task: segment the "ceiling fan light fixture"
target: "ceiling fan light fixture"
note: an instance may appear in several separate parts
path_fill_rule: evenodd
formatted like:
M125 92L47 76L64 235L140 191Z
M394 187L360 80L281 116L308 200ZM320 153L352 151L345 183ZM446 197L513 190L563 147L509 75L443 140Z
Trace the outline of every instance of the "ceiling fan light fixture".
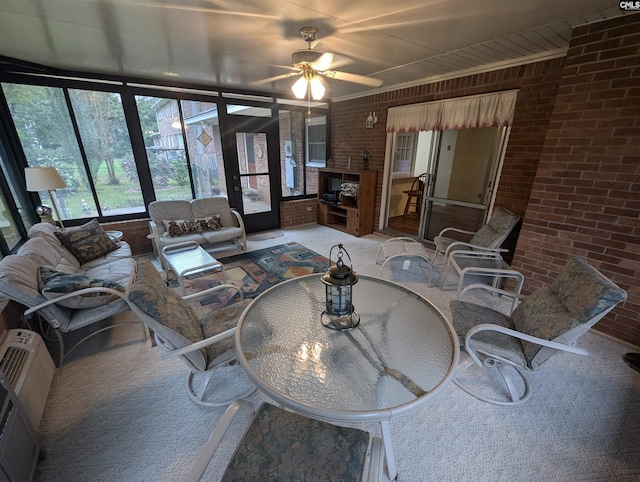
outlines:
M315 76L309 82L310 85L312 98L315 100L321 100L325 93L325 87L322 81L319 77Z
M304 99L306 95L308 87L307 81L303 75L292 85L292 90L296 98L300 99Z

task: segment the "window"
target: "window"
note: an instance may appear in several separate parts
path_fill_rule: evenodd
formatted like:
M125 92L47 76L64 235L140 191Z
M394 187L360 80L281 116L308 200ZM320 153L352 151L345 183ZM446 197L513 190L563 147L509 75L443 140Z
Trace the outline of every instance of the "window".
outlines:
M56 192L62 220L102 215L145 211L139 183L135 182L124 182L125 176L121 167L123 163L134 161L119 94L79 90L66 91L62 88L14 84L1 84L29 167L52 166L56 168L68 187ZM74 120L77 126L80 137L75 137ZM49 204L48 199L44 197L43 204Z
M146 149L147 159L156 200L188 200L192 199L192 195L187 164L185 149L177 146L175 139L178 135L182 136L181 127L181 120L178 114L178 100L158 97L142 96L136 96L136 103L138 110ZM127 166L127 173L131 179L137 179L138 171L136 162ZM177 115L168 115L175 112ZM162 111L166 115L161 115Z
M415 132L410 132L408 133L397 133L396 136L395 155L394 156L393 173L400 173L410 175L412 175L415 156Z
M311 124L307 123L308 119L307 115L304 111L280 110L279 115L280 147L281 185L282 196L286 197L310 195L318 193L318 167L326 167L326 116L311 117ZM310 132L314 139L310 146L309 138ZM309 162L310 152L313 157L313 162Z
M308 165L316 167L326 167L326 116L315 116L308 120L306 127L307 151L306 161Z
M327 154L327 105L314 106L312 114L307 114L308 105L288 100L221 92L167 87L110 80L106 82L52 73L37 77L12 73L10 79L0 72L0 114L6 122L0 125L0 148L2 172L0 176L0 256L7 254L22 242L31 224L37 221L34 196L40 196L40 204L50 205L48 193L26 193L23 171L25 167L52 166L58 170L68 187L56 191L60 214L66 226L81 224L84 218L98 218L100 222L118 221L145 217L148 203L157 199L188 199L227 194L225 165L219 115L219 108L227 115L272 118L274 105L279 104L281 198L310 197L317 193L317 168L325 166ZM278 178L271 172L255 179L256 189ZM237 99L249 101L241 106Z

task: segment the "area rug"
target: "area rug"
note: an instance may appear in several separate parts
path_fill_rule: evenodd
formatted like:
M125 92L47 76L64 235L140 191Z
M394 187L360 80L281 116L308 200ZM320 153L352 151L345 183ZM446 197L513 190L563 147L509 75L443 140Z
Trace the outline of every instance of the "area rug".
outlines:
M284 244L219 259L225 267L226 279L228 284L233 284L239 287L245 298L253 298L269 288L287 279L314 273L321 273L328 269L328 259L296 242L291 242ZM185 280L186 295L199 292L222 283L222 275L220 271ZM223 307L230 301L225 293L206 296L196 302L196 309L203 313Z

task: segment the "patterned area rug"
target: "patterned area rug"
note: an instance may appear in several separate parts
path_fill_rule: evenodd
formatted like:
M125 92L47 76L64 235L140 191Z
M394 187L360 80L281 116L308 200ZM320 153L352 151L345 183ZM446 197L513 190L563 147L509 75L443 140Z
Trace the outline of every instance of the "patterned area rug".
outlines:
M329 260L325 257L296 242L290 242L285 244L219 259L224 264L225 268L227 283L237 285L241 290L245 298L253 298L269 288L287 279L314 273L320 273L327 270ZM222 275L219 271L185 280L186 295L199 292L222 283ZM229 299L223 295L215 294L199 300L196 304L196 310L204 312L214 309L219 309L228 303Z

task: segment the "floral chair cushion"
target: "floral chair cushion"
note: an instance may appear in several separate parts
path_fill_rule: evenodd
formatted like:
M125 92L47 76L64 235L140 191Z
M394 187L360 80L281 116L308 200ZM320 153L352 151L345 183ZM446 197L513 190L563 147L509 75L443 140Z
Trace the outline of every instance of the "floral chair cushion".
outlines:
M517 215L499 206L495 208L491 217L487 223L481 227L471 239L469 244L490 248L496 248L501 244L515 226L519 219Z
M626 299L626 292L607 279L590 266L581 258L575 257L569 260L558 276L550 285L550 289L558 298L564 307L577 319L582 323L587 321L607 309Z
M224 481L253 480L283 480L294 481L311 480L319 482L342 481L357 481L362 479L369 439L369 433L355 428L342 427L314 419L264 403L259 409L252 423L241 442L222 479Z
M453 300L450 304L452 315L452 323L458 336L460 345L464 347L466 334L475 326L483 324L493 324L512 329L516 329L509 317L499 312L487 307L468 302ZM492 331L484 331L472 336L471 347L481 353L491 353L507 359L521 366L526 366L527 363L520 340L505 334Z
M176 293L168 288L151 262L146 259L140 259L138 263L138 271L129 293L129 299L148 317L143 320L155 333L161 340L176 348L180 348L204 339L201 325L196 315L187 302ZM186 359L197 369L202 371L207 369L207 354L205 348L185 355Z
M124 293L125 289L119 284L113 281L88 277L81 274L60 272L50 267L40 266L38 269L39 287L42 294L46 299L54 299L81 289L98 287L103 288L110 288ZM117 294L95 292L73 297L57 302L58 305L72 309L79 309L92 308L104 305L120 298Z
M243 311L252 300L243 298L227 305L220 309L210 312L200 319L201 324L204 337L207 338L223 332L236 326ZM207 358L210 366L216 364L218 358L234 350L235 344L235 337L230 337L213 344L206 347Z

